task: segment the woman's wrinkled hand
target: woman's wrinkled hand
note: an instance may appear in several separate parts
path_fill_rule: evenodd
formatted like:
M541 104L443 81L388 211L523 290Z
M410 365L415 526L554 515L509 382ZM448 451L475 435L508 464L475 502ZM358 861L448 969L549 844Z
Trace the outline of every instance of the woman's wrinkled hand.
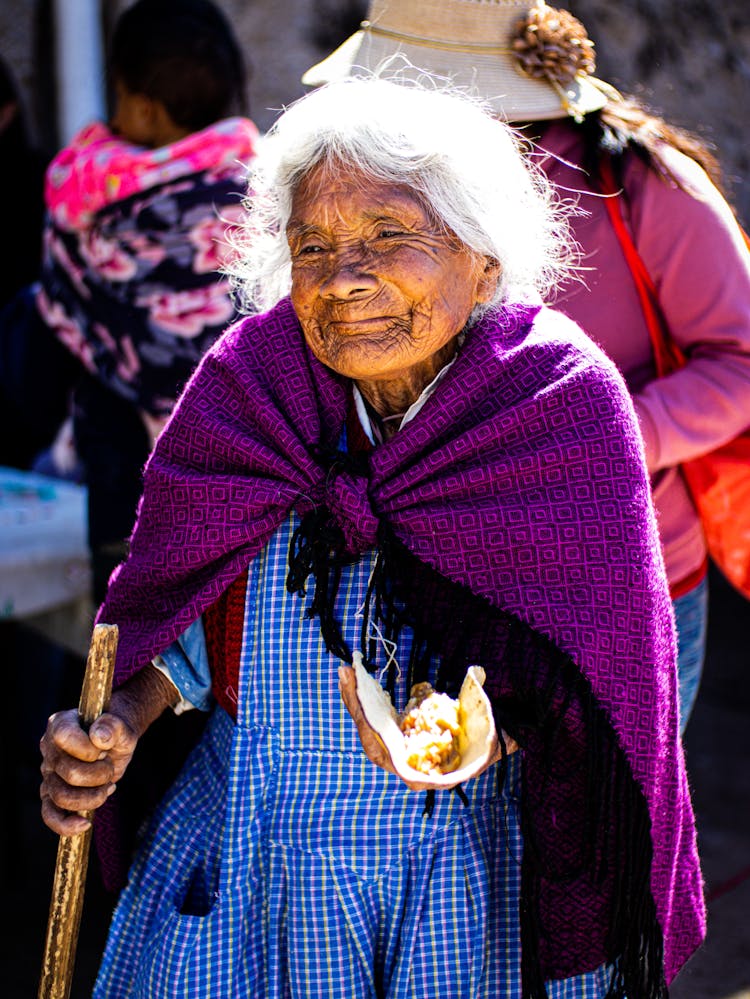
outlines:
M52 714L40 743L42 758L41 811L43 820L50 829L61 835L74 835L86 831L91 824L89 817L79 813L90 813L99 808L113 791L131 759L137 743L137 735L120 716L105 712L92 725L87 733L81 725L77 709Z
M109 710L93 722L87 733L81 725L76 709L56 713L50 717L40 744L43 760L41 794L43 821L54 831L63 835L74 835L85 831L91 825L89 816L79 814L93 811L100 807L115 788L130 762L140 737L160 714L179 699L179 691L162 671L149 664L137 672L113 693Z
M356 672L351 666L339 666L339 688L344 703L356 726L363 750L370 761L383 769L400 777L409 788L417 791L435 789L447 790L457 785L460 781L453 784L433 781L427 774L423 780L408 780L398 773L393 765L389 754L378 735L366 719L357 695ZM502 756L502 749L496 737L493 751L486 765L479 773L498 762ZM519 746L502 732L508 754L514 752Z

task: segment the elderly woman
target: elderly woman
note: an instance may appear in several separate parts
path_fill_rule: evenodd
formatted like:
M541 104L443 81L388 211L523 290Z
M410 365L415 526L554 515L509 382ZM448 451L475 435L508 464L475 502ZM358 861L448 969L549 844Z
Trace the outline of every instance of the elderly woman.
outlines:
M542 305L542 296L571 266L564 220L545 186L524 165L510 131L464 97L379 81L351 81L315 91L281 115L254 165L247 239L236 274L248 305L265 310L232 327L201 363L151 457L129 558L114 575L99 619L120 626L116 687L109 710L85 734L74 711L53 715L43 740L43 818L56 832L74 834L88 825L76 812L100 807L115 788L144 730L169 706L210 711L204 734L143 833L111 926L95 996L518 997L666 996L666 985L703 937L704 913L694 827L677 729L674 628L636 420L625 386L613 366L569 320ZM419 680L455 696L470 665L483 667L499 737L483 770L450 790L450 779L402 780L362 708L358 656L400 709ZM106 854L116 795L97 815L100 852Z

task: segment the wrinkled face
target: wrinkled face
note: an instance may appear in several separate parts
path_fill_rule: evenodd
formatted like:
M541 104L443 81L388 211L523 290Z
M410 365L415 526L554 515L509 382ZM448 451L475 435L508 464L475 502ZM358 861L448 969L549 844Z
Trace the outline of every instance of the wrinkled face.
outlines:
M350 169L317 166L304 179L295 192L287 233L292 259L292 301L310 349L321 362L341 374L359 380L395 380L412 376L424 366L427 383L431 361L437 354L446 359L451 355L450 347L476 304L490 299L496 282L488 276L488 260L470 251L436 221L417 195L407 186L380 182Z

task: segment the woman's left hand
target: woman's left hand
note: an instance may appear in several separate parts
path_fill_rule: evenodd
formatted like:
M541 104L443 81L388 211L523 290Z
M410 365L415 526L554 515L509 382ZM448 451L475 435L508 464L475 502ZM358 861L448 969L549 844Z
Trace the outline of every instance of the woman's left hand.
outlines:
M447 790L462 782L458 780L453 784L445 782L444 777L438 782L430 779L428 775L419 780L408 780L395 769L388 752L378 735L366 719L357 695L356 672L351 666L344 665L339 668L339 688L345 705L356 725L361 744L366 756L376 765L400 777L410 789L417 791L435 789ZM499 741L496 736L494 746L486 765L479 773L498 762L503 757ZM514 741L501 732L501 736L505 741L507 753L513 753L518 747Z

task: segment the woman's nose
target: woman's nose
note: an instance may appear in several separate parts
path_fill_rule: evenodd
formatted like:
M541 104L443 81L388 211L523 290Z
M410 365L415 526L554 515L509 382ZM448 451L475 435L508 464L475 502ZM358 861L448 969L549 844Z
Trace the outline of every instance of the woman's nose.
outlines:
M350 299L370 294L378 287L378 280L371 268L367 266L366 261L363 254L356 254L348 253L334 256L330 270L321 285L320 292L323 297L342 299Z

